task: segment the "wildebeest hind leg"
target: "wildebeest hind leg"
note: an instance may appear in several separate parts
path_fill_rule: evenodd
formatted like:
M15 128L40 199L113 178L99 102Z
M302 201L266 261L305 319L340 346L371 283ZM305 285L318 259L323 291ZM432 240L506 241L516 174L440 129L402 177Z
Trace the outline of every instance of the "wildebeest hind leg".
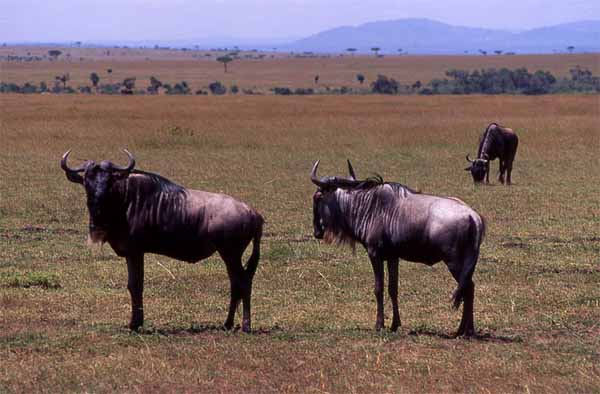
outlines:
M243 298L243 312L242 331L247 332L251 331L250 306L250 301L251 295L250 282L247 274L243 268L241 261L241 253L240 255L230 256L232 255L222 256L226 264L227 269L230 282L230 304L227 318L223 326L228 330L233 328L234 323L235 313L240 302Z
M470 337L475 335L474 320L473 314L474 312L474 292L475 288L474 283L470 278L463 290L463 311L461 321L456 334L457 337L465 336L463 337ZM459 283L461 272L461 270L451 269L452 274L457 283ZM448 264L450 268L452 264Z
M387 263L388 265L388 272L389 276L388 281L388 292L392 303L393 311L393 317L390 329L395 332L401 324L398 305L398 259L389 259Z
M499 179L500 183L504 184L505 180L504 179L504 174L506 170L506 166L504 161L502 160L500 160L499 171Z
M128 280L127 287L131 296L131 305L132 309L131 318L129 325L129 328L134 331L143 325L144 320L143 301L144 269L144 262L143 255L127 256Z

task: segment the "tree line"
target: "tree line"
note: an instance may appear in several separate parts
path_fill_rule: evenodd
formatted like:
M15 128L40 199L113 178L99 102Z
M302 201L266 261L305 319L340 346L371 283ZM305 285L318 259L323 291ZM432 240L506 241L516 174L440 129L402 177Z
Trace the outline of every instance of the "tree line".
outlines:
M275 95L347 94L411 94L428 95L451 94L455 95L468 94L520 94L531 95L565 93L600 93L600 78L587 69L577 66L570 69L567 76L558 78L548 71L538 70L532 73L525 68L510 69L506 68L497 69L493 68L469 71L457 69L448 70L445 74L445 78L436 78L426 83L419 81L409 84L402 84L395 80L384 75L380 75L364 88L365 76L361 73L355 75L360 87L343 86L335 88L327 86L312 88L293 88L282 86L269 89ZM43 81L38 85L28 82L22 85L0 81L0 93L20 93L27 94L38 93L129 94L152 94L187 95L191 94L204 95L210 93L214 95L233 94L262 94L251 89L241 89L235 84L228 88L219 81L211 82L206 89L199 89L194 92L186 81L171 83L164 83L154 76L150 76L150 85L144 88L136 88L136 77L130 77L117 82L100 83L100 76L94 72L89 75L91 84L74 88L68 85L70 78L69 73L57 75L52 86ZM321 82L317 74L314 79L315 86ZM112 75L112 69L107 69L108 75Z

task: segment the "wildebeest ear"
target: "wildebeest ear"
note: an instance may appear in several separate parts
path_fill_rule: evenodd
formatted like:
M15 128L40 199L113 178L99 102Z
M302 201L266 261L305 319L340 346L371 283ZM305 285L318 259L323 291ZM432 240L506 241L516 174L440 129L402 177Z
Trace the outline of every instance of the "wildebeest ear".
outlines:
M130 174L131 173L119 171L114 171L111 174L113 178L114 177L115 180L119 180L126 179Z
M472 167L473 166L468 166L470 167L467 167L463 170L467 171L470 171Z
M83 177L77 173L73 172L65 172L65 174L68 180L72 182L77 183L83 184Z

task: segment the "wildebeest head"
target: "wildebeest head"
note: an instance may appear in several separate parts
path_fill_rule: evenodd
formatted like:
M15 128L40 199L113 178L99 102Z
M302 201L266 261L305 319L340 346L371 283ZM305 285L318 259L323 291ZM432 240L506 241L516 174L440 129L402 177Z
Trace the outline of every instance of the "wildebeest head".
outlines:
M466 160L472 164L465 168L466 171L470 171L472 176L475 183L481 183L484 179L487 172L489 168L489 160L484 159L482 158L478 158L474 160L470 159L469 155L467 153Z
M90 217L89 228L91 242L101 242L105 241L112 217L111 213L114 207L117 202L112 199L110 191L114 183L119 180L124 179L133 171L135 164L135 160L130 152L124 149L129 159L129 164L125 167L118 166L109 161L103 161L97 164L93 161L87 161L81 165L75 168L70 168L67 164L67 160L70 153L70 150L63 155L61 162L61 167L70 181L84 185L87 197L87 204Z
M314 163L311 173L311 181L318 187L313 196L313 218L314 234L315 238L320 239L326 238L326 241L332 242L338 238L334 233L335 229L339 228L339 222L341 218L340 209L335 194L336 190L341 187L352 187L363 183L357 180L354 170L348 159L349 178L328 177L318 178L316 173L319 164L319 160ZM337 239L339 242L344 240Z

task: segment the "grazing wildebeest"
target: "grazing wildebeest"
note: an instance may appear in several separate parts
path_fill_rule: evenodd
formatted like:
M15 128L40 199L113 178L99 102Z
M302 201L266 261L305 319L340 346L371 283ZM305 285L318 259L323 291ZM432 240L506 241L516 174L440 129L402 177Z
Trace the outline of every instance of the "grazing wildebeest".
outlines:
M129 327L134 330L142 326L144 318L143 303L144 253L155 253L191 263L195 263L218 252L226 265L231 287L229 311L224 326L228 329L232 329L237 305L243 300L243 315L242 330L248 333L251 329L251 300L252 282L259 260L263 221L261 215L247 205L229 196L184 188L159 175L134 169L135 160L128 151L124 150L129 158L129 164L125 167L118 166L109 161L103 161L98 164L90 160L75 169L67 166L68 150L62 157L61 166L70 181L81 184L85 187L89 217L89 235L92 242L108 242L118 256L126 257L128 272L128 289L131 295L132 311ZM253 249L245 268L242 264L242 256L249 242L253 240Z
M482 135L480 141L476 160L470 159L469 155L466 156L467 161L472 164L464 170L471 172L474 182L479 183L483 182L485 176L487 184L489 180L490 161L499 158L500 163L499 174L499 181L504 185L504 174L506 171L507 177L507 184L511 185L511 175L513 163L517 151L518 143L518 137L512 129L501 126L495 123L491 123Z
M400 326L398 306L398 263L400 259L432 265L443 260L459 285L453 294L454 309L464 300L462 319L457 333L458 337L475 335L473 316L474 286L472 279L485 231L485 225L481 216L463 202L455 198L446 198L418 193L398 183L385 182L379 176L358 181L349 161L350 178L327 177L317 178L318 160L312 168L311 179L318 188L313 197L313 214L314 236L327 242L347 243L353 245L357 242L364 246L370 258L375 278L375 295L377 302L376 330L384 327L383 287L384 283L384 261L387 261L389 277L388 288L393 307L392 332Z

